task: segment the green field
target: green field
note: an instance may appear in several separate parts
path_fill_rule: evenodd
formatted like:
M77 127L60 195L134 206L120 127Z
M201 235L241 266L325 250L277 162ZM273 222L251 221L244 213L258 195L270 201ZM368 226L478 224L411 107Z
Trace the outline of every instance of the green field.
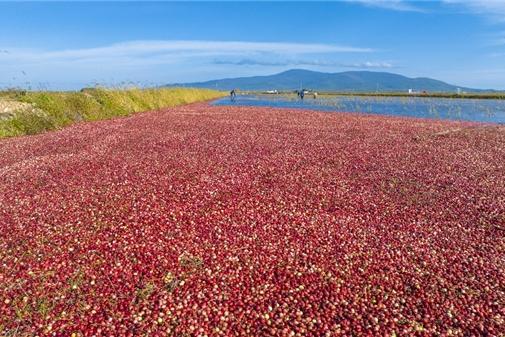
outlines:
M75 92L65 92L25 91L12 90L0 92L0 101L24 106L8 114L0 115L0 138L32 134L58 129L79 121L94 121L129 115L138 112L153 110L170 107L217 98L226 94L218 91L203 89L181 88L139 89L115 90L99 88L90 88Z

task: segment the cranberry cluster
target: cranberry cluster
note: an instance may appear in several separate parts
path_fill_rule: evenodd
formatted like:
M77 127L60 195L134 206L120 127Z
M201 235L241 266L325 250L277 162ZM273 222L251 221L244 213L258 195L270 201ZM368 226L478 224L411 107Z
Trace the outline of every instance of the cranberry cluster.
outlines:
M0 140L0 336L444 336L504 336L505 327L505 128L499 126L354 114L248 107L213 107L206 104L194 104L107 121L76 124L58 132Z

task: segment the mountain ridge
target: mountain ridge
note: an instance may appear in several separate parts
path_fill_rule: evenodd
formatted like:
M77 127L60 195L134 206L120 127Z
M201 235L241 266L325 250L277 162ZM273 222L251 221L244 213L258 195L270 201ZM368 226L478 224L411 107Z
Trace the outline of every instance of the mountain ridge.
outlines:
M227 78L198 82L165 84L169 87L178 86L186 86L224 90L238 89L255 91L260 90L276 90L285 91L303 88L324 91L340 91L363 92L376 91L385 92L414 90L415 91L446 92L455 92L459 89L463 91L476 92L491 91L495 90L469 88L455 85L427 77L417 77L413 78L398 74L387 72L363 71L348 71L333 73L321 72L303 69L291 69L273 75Z

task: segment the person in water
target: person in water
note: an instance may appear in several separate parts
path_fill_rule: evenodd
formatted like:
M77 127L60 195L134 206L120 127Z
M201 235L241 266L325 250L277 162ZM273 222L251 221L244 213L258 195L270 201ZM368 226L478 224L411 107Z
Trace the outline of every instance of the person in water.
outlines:
M235 101L236 96L236 92L234 88L232 91L231 89L230 96L231 101Z
M304 93L305 95L304 90L301 90L300 93L300 97L302 101L304 98Z

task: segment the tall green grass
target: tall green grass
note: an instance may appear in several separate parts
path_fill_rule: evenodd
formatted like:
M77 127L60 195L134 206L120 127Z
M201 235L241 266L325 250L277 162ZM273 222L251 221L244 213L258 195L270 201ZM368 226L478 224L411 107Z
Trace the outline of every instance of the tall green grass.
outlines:
M138 89L116 90L97 88L90 88L75 92L40 92L8 91L0 92L0 98L9 99L31 104L34 109L18 111L11 118L0 120L0 137L7 137L40 133L45 131L58 129L79 121L93 121L107 119L122 116L127 116L137 112L159 109L213 99L223 96L222 92L203 89L180 88Z

